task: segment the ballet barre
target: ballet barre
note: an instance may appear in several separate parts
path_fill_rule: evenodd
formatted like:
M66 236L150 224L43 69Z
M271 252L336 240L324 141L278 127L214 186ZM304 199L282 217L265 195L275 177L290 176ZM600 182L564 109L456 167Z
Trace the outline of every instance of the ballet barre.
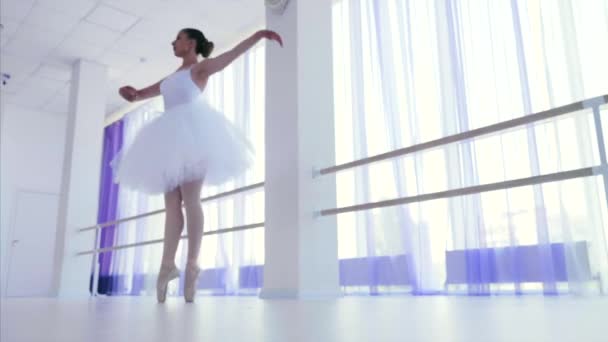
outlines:
M578 111L591 108L596 108L604 104L608 103L608 94L587 100L581 101L517 118L483 127L426 142L361 159L321 169L317 173L320 175L326 175L349 169L415 153L474 138L504 131L521 126L542 121Z
M97 230L116 225L122 223L147 217L163 213L165 212L165 209L161 209L159 210L153 211L112 221L105 222L100 224L87 227L79 229L78 232L83 232L93 230ZM243 187L211 196L200 199L202 203L208 202L227 197L233 196L238 194L255 190L260 189L264 187L264 182L258 183Z
M98 287L100 266L98 264L98 255L112 251L162 243L164 239L158 239L129 244L103 248L98 248L101 240L100 235L102 229L126 222L164 213L164 209L154 211L103 223L79 229L78 233L84 233L88 231L93 231L95 235L93 249L76 253L77 256L92 255L91 268L91 272L93 279L91 295L96 297ZM265 183L262 182L239 188L200 199L202 203L208 202L264 188ZM228 228L218 229L206 232L203 232L203 236L214 235L260 228L264 227L264 222L245 225ZM183 235L179 239L187 239L187 235Z
M593 176L599 174L608 172L608 168L604 166L585 168L531 177L473 186L450 190L394 199L349 206L338 208L322 210L320 216L326 216L385 207L409 204L441 199L470 195L493 191L510 189L518 187L534 185L585 177Z
M327 216L406 204L477 194L490 191L503 190L519 187L593 176L603 176L605 197L608 205L608 164L599 107L608 103L608 95L596 97L517 118L426 142L361 159L318 170L315 177L333 174L350 169L433 149L491 134L498 133L562 116L568 114L579 114L582 110L592 109L597 142L600 158L600 165L572 170L493 183L472 186L431 193L336 208L324 209L317 212L317 216Z
M94 248L93 250L78 252L75 256L81 256L92 255L91 267L92 281L91 296L97 296L97 294L99 279L100 266L98 262L98 255L119 250L163 243L164 239L158 239L110 247L102 248L96 248L99 244L100 238L99 238L101 227L94 230L95 234L94 243ZM219 229L206 232L203 232L203 236L214 235L249 230L264 227L264 222L259 223L244 225L228 228ZM181 235L180 240L188 239L188 235Z
M165 239L154 239L156 240L151 240L128 244L96 249L86 251L79 252L76 254L80 256L85 255L95 254L95 255L109 252L117 250L130 248L162 243ZM206 232L203 232L203 236L222 234L227 233L248 230L264 227L264 221L259 223L238 226L229 228L218 229ZM186 239L189 237L186 235L181 235L180 240Z

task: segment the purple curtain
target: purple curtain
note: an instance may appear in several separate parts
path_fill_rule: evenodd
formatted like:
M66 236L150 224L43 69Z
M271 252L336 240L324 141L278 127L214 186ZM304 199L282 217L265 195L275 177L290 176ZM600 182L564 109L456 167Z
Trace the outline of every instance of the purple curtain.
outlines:
M105 128L104 133L103 152L98 213L97 223L102 223L117 220L117 215L119 186L113 182L113 173L109 163L121 149L123 142L123 121L120 120ZM112 253L104 253L99 255L99 271L98 293L103 294L110 294L112 290L112 284L110 270ZM114 240L115 226L110 226L102 229L100 237L100 248L113 246Z

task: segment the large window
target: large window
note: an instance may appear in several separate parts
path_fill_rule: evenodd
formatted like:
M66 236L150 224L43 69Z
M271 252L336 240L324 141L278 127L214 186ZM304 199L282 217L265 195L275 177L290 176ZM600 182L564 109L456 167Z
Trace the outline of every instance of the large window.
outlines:
M492 0L446 1L354 0L337 2L334 8L334 74L337 164L405 147L608 93L608 45L599 43L608 40L608 20L605 1L540 1ZM555 293L608 286L608 221L601 177L587 178L339 215L339 253L343 267L342 283L347 292L379 293L397 291L420 293L462 292L473 294L536 292ZM553 120L338 173L338 206L366 203L533 176L598 165L599 161L591 110Z

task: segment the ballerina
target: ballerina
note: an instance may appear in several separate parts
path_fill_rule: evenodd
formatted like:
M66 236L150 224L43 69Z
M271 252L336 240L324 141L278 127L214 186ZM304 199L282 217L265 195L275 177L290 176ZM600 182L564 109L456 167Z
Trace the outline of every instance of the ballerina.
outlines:
M215 46L199 30L187 28L180 31L172 44L174 55L182 59L182 65L177 71L154 85L138 90L130 86L120 88L119 93L126 100L132 102L163 95L165 112L142 128L132 143L119 153L112 163L116 181L127 188L150 194L164 194L166 209L163 254L157 281L157 300L161 303L165 302L168 283L180 275L175 263L175 255L184 225L183 204L186 216L188 239L188 249L185 273L184 295L186 302L193 302L196 292L196 284L200 270L197 263L202 240L204 219L200 199L203 184L219 185L245 172L252 163L254 151L250 143L242 133L219 112L210 106L202 95L210 76L222 70L264 38L278 42L282 47L282 39L276 32L265 30L258 31L238 44L232 49L216 57L209 58Z

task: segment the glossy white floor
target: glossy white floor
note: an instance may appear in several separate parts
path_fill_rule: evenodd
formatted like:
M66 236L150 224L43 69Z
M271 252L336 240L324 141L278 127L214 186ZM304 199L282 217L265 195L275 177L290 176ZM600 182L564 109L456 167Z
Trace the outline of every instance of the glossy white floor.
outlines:
M608 297L453 297L405 297L347 297L331 301L267 301L252 297L198 297L196 304L185 304L183 299L172 298L164 305L156 304L153 297L102 297L90 300L50 299L2 299L1 342L42 341L130 341L220 341L224 342L241 341L315 341L381 342L386 341L465 341L469 342L566 341L579 342L608 341Z

